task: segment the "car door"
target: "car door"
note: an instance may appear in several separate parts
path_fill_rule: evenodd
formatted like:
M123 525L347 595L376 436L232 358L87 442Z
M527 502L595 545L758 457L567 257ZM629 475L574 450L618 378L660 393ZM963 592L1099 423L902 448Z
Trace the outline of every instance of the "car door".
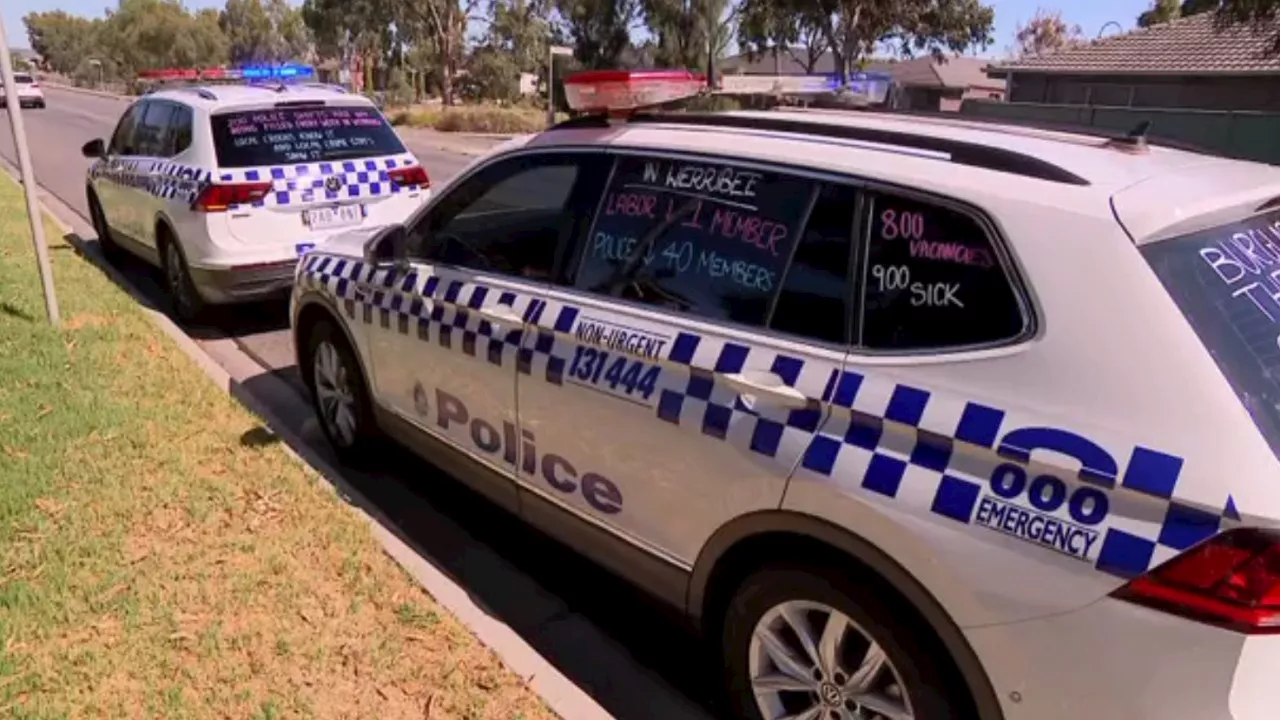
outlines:
M432 203L409 229L409 264L401 270L381 273L361 290L367 297L363 320L368 329L374 391L379 403L421 433L441 440L498 475L479 489L514 511L517 495L511 482L521 442L515 411L516 358L530 302L563 254L560 249L578 230L580 217L589 215L605 179L602 154L525 152L491 161L472 170Z
M130 179L122 191L127 199L124 215L125 230L150 252L156 252L155 235L155 221L166 201L158 191L161 179L160 166L172 156L174 133L170 123L179 105L167 100L151 100L146 102L135 129L133 155L125 166Z
M849 259L856 193L772 169L710 158L620 155L598 215L565 286L549 289L530 313L524 348L529 357L517 381L520 428L529 452L522 456L522 481L531 498L521 506L533 523L553 524L566 510L680 566L690 567L712 533L733 518L779 506L788 480L809 439L827 417L826 404L845 358L849 333Z
M126 161L134 156L134 138L137 122L145 108L146 101L139 101L126 110L119 121L109 141L105 157L97 161L92 170L92 182L108 224L116 233L127 233L125 220L127 195L125 191L126 173Z

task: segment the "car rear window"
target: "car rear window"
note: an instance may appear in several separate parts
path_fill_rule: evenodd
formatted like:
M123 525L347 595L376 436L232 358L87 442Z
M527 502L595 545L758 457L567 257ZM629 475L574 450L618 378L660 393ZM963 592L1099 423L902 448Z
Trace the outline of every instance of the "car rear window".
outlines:
M1142 247L1142 252L1213 357L1274 452L1280 457L1280 209L1240 221Z
M15 74L15 82L18 84L33 84L34 80L31 75L24 74Z
M219 113L210 118L218 161L221 167L234 168L355 159L404 153L405 147L380 112L370 106L308 106Z

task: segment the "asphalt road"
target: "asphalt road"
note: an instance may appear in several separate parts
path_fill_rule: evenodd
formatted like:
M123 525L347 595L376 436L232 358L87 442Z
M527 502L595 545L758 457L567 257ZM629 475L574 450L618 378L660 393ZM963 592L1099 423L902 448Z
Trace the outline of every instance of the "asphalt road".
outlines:
M343 472L343 479L375 507L369 509L392 522L390 529L465 587L491 614L506 623L572 681L582 687L615 717L624 719L705 720L718 716L714 699L719 670L706 661L699 642L670 614L624 583L442 476L437 469L408 456L391 458L377 473ZM184 329L235 376L232 365L253 363L250 380L241 384L300 435L317 456L332 457L317 431L296 371L284 304L253 305L218 314L209 326ZM80 216L66 219L86 239L91 237L84 188L88 161L79 154L84 141L109 135L125 105L117 100L46 88L48 109L23 112L37 183L55 197L53 204ZM460 170L472 158L408 143L434 180L444 181ZM154 271L138 262L117 267L156 309L168 307ZM0 113L0 156L17 165L7 115Z

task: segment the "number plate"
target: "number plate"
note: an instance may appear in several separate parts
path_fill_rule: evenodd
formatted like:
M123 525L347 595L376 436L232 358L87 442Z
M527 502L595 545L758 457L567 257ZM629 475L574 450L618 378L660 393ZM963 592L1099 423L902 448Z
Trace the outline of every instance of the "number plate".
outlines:
M304 224L313 229L325 229L357 225L363 221L365 214L363 205L355 204L324 207L305 210L303 214Z

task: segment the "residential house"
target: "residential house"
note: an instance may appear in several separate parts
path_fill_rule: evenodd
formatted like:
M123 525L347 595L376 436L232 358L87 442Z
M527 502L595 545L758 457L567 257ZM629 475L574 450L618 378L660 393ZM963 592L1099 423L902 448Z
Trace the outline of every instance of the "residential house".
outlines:
M1216 110L1280 111L1280 57L1272 52L1276 29L1257 31L1247 24L1220 29L1215 26L1213 13L1206 13L1116 35L1052 53L991 66L987 74L1007 82L1010 102L1027 103Z
M1005 81L988 77L986 71L989 60L967 56L956 56L942 59L927 56L908 60L870 60L861 69L869 73L883 73L891 76L895 87L889 104L896 109L956 111L963 100L968 98L1003 99L1005 90ZM724 77L737 76L776 77L787 79L808 78L828 78L835 75L835 63L830 52L816 57L811 68L799 59L809 60L804 49L759 56L754 59L744 55L728 58L721 65ZM784 80L781 85L795 84Z

